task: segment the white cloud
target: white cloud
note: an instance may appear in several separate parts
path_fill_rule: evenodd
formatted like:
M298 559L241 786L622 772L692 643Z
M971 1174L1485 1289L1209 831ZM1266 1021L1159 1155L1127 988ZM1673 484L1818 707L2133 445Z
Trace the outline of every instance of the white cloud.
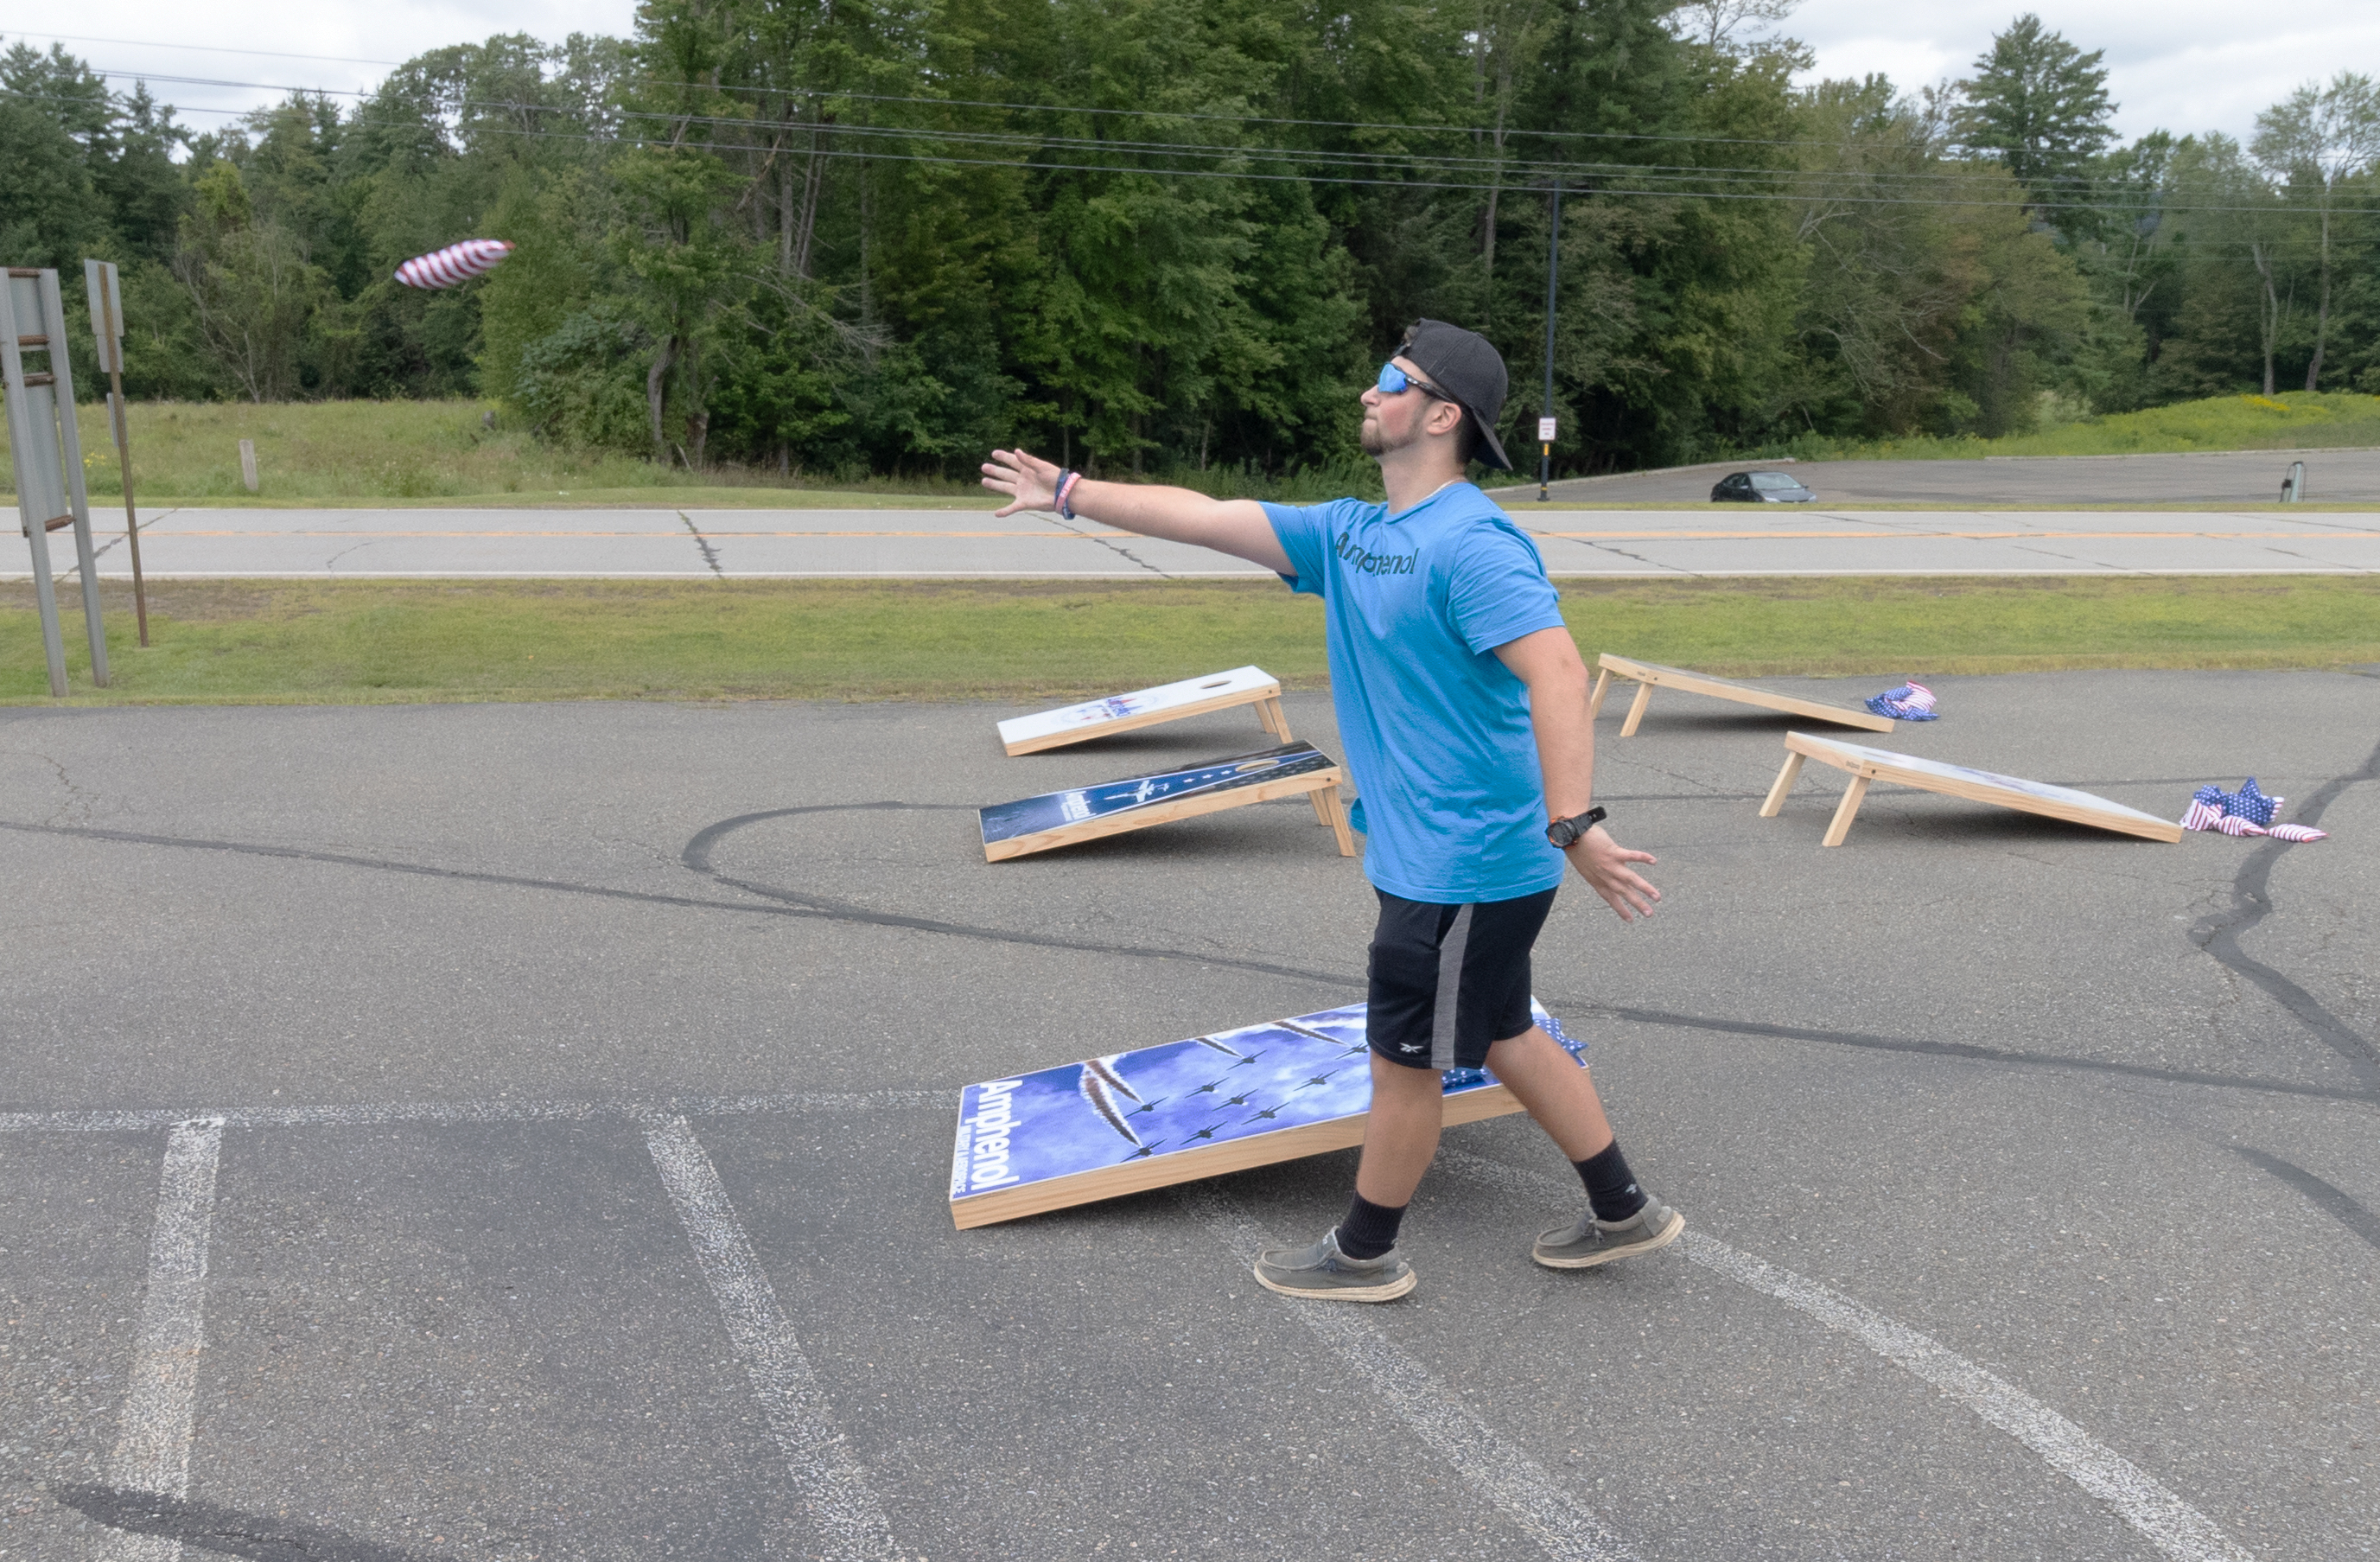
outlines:
M2234 0L1939 0L1918 6L1894 0L1807 0L1779 30L1810 44L1817 54L1817 75L1841 78L1884 69L1903 91L1968 73L1995 33L2028 9L2083 51L2104 50L2120 132L2129 139L2160 128L2180 133L2215 129L2243 137L2252 131L2254 116L2303 82L2349 69L2380 74L2380 6L2368 0L2293 0L2281 14L2240 7Z
M492 5L466 6L446 0L334 0L330 5L294 0L189 0L167 8L156 0L83 0L69 10L0 6L0 34L45 47L62 30L64 46L96 68L150 76L153 96L180 107L184 123L201 131L224 124L226 111L242 112L280 99L290 87L366 91L386 73L384 65L345 61L399 61L435 48L515 31L558 43L573 31L625 34L633 24L635 0L498 0Z

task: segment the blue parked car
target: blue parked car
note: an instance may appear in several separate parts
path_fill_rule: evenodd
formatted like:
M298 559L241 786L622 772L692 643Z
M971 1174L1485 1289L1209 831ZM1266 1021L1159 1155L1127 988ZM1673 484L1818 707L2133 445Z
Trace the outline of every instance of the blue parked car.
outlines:
M1817 496L1791 475L1775 471L1748 471L1730 474L1713 487L1711 502L1786 503L1814 503Z

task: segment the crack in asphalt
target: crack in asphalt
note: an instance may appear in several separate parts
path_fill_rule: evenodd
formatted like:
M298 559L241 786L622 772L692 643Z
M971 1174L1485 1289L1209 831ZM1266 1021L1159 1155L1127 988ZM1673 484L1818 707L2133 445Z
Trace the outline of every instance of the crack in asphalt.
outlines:
M2233 882L2231 909L2204 916L2190 932L2191 939L2226 968L2258 987L2348 1062L2366 1089L2380 1092L2380 1047L2342 1020L2301 986L2274 968L2251 957L2240 947L2240 936L2259 926L2274 910L2269 881L2276 863L2295 843L2268 838L2246 858ZM2296 812L2296 823L2316 825L2324 811L2350 787L2380 778L2380 745L2376 745L2361 768L2334 777L2318 788Z
M1065 519L1052 511L1048 513L1052 523L1080 537L1094 541L1137 567L1163 579L1172 579L1166 571L1136 555L1129 548L1111 539L1075 526Z
M694 540L706 564L714 577L723 579L723 570L719 555L711 543L685 511L678 511L678 516Z
M690 837L681 855L682 865L694 873L756 898L757 902L670 894L270 845L108 829L0 821L0 830L141 846L228 853L678 908L856 923L993 943L1124 958L1157 959L1305 981L1341 991L1362 992L1366 979L1357 972L1301 968L1238 957L1144 945L1100 943L892 913L735 877L712 864L716 845L734 832L769 820L834 812L972 812L971 805L880 801L796 806L735 816L704 827ZM2362 1104L2380 1104L2380 1086L2338 1086L2042 1054L1965 1043L1682 1013L1549 994L1548 1000L1569 1012L1618 1021L1942 1058L2092 1074Z
M410 1562L411 1554L326 1527L238 1510L196 1499L140 1492L100 1484L79 1483L54 1487L52 1495L62 1504L117 1531L157 1538L212 1553L261 1562Z
M2260 1169L2291 1186L2375 1249L2380 1249L2380 1216L2339 1188L2287 1160L2259 1150L2235 1144L2234 1151Z

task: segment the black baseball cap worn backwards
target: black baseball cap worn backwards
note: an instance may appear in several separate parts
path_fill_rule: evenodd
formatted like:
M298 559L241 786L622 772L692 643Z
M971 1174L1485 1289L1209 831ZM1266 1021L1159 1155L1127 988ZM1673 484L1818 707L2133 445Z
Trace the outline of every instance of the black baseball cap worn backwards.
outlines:
M1423 372L1425 378L1462 407L1476 428L1479 438L1478 458L1498 470L1510 470L1513 468L1494 430L1508 390L1508 372L1500 353L1483 336L1447 323L1422 318L1409 328L1397 353Z

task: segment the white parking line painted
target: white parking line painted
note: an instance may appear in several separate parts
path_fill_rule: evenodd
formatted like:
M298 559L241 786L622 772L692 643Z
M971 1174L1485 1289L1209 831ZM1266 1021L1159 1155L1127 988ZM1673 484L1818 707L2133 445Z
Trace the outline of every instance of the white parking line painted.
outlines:
M1679 1242L1684 1257L1842 1332L1956 1399L1983 1420L2007 1433L2102 1503L2173 1562L2256 1562L2252 1554L2235 1544L2209 1519L2162 1483L2056 1411L2006 1381L1933 1340L1817 1282L1742 1252L1712 1237L1690 1231ZM1437 1162L1456 1174L1541 1197L1551 1185L1574 1201L1578 1190L1571 1179L1532 1173L1467 1153L1441 1148Z
M894 1110L957 1105L959 1091L954 1087L945 1090L894 1090L844 1092L802 1092L730 1096L671 1096L650 1102L551 1101L427 1102L233 1108L213 1113L213 1119L232 1129L276 1127L361 1127L408 1124L482 1124L589 1121L622 1118L644 1121L659 1116L713 1117L786 1113ZM186 1110L146 1109L0 1113L0 1132L127 1132L172 1126L192 1116Z
M723 1316L734 1348L745 1365L768 1421L831 1558L887 1562L898 1557L882 1508L833 1420L832 1408L732 1206L713 1164L684 1117L673 1117L648 1124L647 1144Z
M1449 1464L1559 1562L1621 1562L1633 1554L1604 1520L1526 1454L1463 1407L1459 1397L1423 1366L1382 1336L1358 1307L1292 1300L1285 1303ZM1186 1190L1182 1202L1224 1246L1244 1261L1250 1261L1273 1240L1234 1201L1206 1187Z
M119 1436L109 1465L110 1483L120 1489L176 1497L187 1496L199 1361L203 1345L203 1310L215 1184L224 1129L221 1118L200 1118L176 1123L166 1142L140 1330ZM112 1531L102 1553L111 1562L173 1562L181 1556L181 1543L171 1538Z

